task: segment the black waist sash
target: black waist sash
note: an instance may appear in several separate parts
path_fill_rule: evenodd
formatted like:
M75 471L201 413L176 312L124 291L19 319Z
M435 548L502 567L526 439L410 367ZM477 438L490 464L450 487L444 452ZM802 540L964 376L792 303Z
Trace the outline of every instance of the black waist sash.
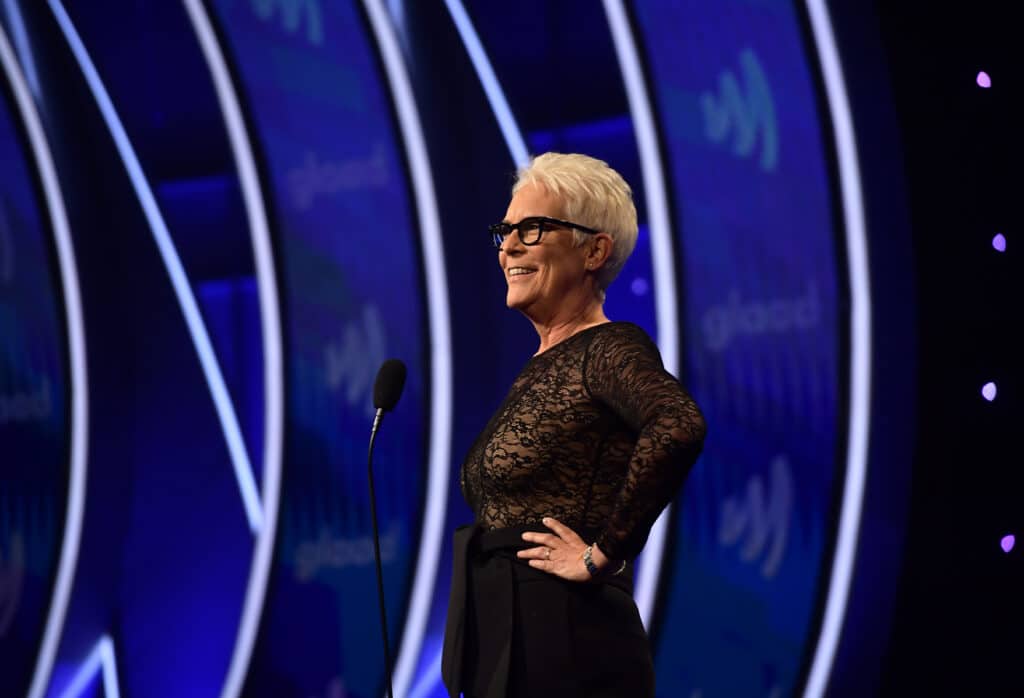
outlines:
M520 581L537 580L573 585L583 583L567 581L529 566L528 561L515 556L516 551L537 546L521 539L522 533L529 531L551 533L545 527L519 526L487 531L478 523L457 528L453 540L453 572L443 647L441 673L450 698L457 698L467 687L462 685L466 634L467 593L488 599L486 613L493 622L488 629L489 636L493 635L494 671L489 688L481 698L503 698L507 684L512 644L513 625L518 612L516 586ZM615 586L632 596L632 563L621 574L602 577L593 581ZM470 560L477 563L471 571Z

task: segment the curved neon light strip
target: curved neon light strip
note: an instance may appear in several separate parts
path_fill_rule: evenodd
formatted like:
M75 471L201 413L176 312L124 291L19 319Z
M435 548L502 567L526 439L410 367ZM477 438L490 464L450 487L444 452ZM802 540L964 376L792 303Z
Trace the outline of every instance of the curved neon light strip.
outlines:
M187 277L164 220L133 148L102 81L69 17L58 0L49 0L49 4L99 107L135 190L166 268L190 333L210 391L226 441L251 531L257 536L263 524L263 514L255 481L235 412L207 331Z
M444 0L471 60L514 162L519 167L525 167L529 162L529 152L507 100L470 18L461 0Z
M410 690L407 698L427 698L434 694L434 689L441 683L442 659L443 650L439 647L434 654L434 658L430 662Z
M822 0L807 0L807 6L824 80L835 137L845 222L851 291L851 360L848 446L842 506L823 622L804 695L811 697L823 696L827 688L846 611L857 546L867 468L870 396L872 323L867 253L867 239L860 171L853 123L840 60L826 5Z
M38 76L33 59L28 36L17 0L4 0L4 5L17 51L20 58L25 80L34 95L41 101Z
M407 33L404 0L386 0L389 13L397 35L404 44L406 49L408 40Z
M58 645L61 638L78 558L87 481L88 421L88 387L84 325L76 263L69 225L55 168L42 125L25 79L20 70L8 38L0 25L0 60L18 106L40 177L55 240L63 289L68 337L71 381L71 415L70 473L64 530L55 585L41 644L28 694L29 698L40 698L48 685Z
M229 669L222 692L226 698L240 695L258 633L275 542L282 470L283 426L283 352L277 287L267 213L249 135L246 129L240 104L222 51L202 0L183 0L211 75L231 145L252 239L259 295L264 353L265 419L262 508L264 519L257 540L239 628Z
M61 698L77 698L83 694L98 671L102 672L103 685L105 698L120 698L113 642L108 635L103 635L91 651L71 682L61 694Z
M449 303L440 223L428 154L411 86L399 46L385 8L380 0L363 0L385 68L410 166L417 211L419 215L423 258L426 267L427 301L431 339L431 374L432 396L428 487L425 499L425 513L411 600L394 672L394 690L396 695L407 695L418 659L432 599L443 534L449 481L452 398L451 337L448 311Z
M621 0L604 0L604 5L627 94L640 156L648 210L659 348L668 371L676 375L680 372L678 311L676 297L676 279L672 241L672 231L665 187L665 176L660 154L654 116L640 64L636 43ZM650 627L665 548L671 507L666 507L653 527L638 565L635 595L637 605L645 625Z

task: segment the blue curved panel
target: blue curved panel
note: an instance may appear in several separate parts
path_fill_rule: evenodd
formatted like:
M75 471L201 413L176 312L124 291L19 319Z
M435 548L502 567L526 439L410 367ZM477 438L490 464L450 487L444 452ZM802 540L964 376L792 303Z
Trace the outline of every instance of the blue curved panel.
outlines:
M409 379L399 408L385 419L374 460L391 639L397 647L423 512L429 359L415 211L409 197L407 174L380 68L357 3L242 3L225 1L213 3L248 106L276 228L285 336L286 410L284 473L275 558L260 634L246 687L246 695L319 695L339 690L358 696L377 695L384 674L377 615L366 471L366 448L372 416L372 386L379 363L394 355L409 364Z
M845 464L845 401L847 347L842 242L832 198L827 134L797 13L789 3L636 3L634 15L643 38L671 180L683 280L686 380L706 415L710 430L705 452L687 484L681 511L677 513L662 611L657 659L659 692L664 695L790 695L797 689L806 645L816 637L817 605L832 547L834 494Z
M51 598L63 531L67 487L69 442L67 356L59 278L45 211L41 205L34 172L9 93L0 88L0 238L0 456L0 606L0 673L4 694L18 695L29 685Z

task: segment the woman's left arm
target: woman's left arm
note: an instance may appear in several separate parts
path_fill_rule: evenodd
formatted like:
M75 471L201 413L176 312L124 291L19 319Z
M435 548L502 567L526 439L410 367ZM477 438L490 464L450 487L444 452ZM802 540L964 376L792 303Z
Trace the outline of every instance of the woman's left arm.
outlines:
M603 531L598 534L596 544L602 553L613 560L632 559L639 554L655 521L663 509L676 495L701 451L706 432L705 421L694 401L675 378L665 370L656 346L638 326L616 326L616 331L599 334L591 344L584 367L585 383L592 396L604 403L637 432L637 440L612 512Z
M666 505L674 498L701 451L706 431L705 422L696 404L675 378L665 371L656 347L638 326L618 325L596 336L586 354L583 369L585 386L592 397L606 404L638 434L623 483L605 527L594 542L591 554L593 565L605 573L615 561L632 559L640 552L655 521ZM519 553L520 557L530 559L531 565L570 580L583 581L592 577L581 559L587 545L575 532L557 520L549 518L543 522L553 533L525 533L522 538L539 546Z

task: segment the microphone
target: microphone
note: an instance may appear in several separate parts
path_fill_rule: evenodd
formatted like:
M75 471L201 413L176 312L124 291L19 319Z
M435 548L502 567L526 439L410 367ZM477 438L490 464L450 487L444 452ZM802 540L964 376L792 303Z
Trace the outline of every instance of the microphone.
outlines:
M388 697L393 698L392 685L392 672L389 648L383 580L372 464L373 449L377 432L384 413L392 410L401 396L405 383L407 371L404 363L397 359L387 359L378 371L374 386L374 406L376 410L369 443L368 464L368 476L377 582Z
M372 433L376 433L384 413L392 410L397 403L403 391L407 373L405 364L400 359L388 359L382 365L378 372L374 386L374 407L377 409L373 425Z

